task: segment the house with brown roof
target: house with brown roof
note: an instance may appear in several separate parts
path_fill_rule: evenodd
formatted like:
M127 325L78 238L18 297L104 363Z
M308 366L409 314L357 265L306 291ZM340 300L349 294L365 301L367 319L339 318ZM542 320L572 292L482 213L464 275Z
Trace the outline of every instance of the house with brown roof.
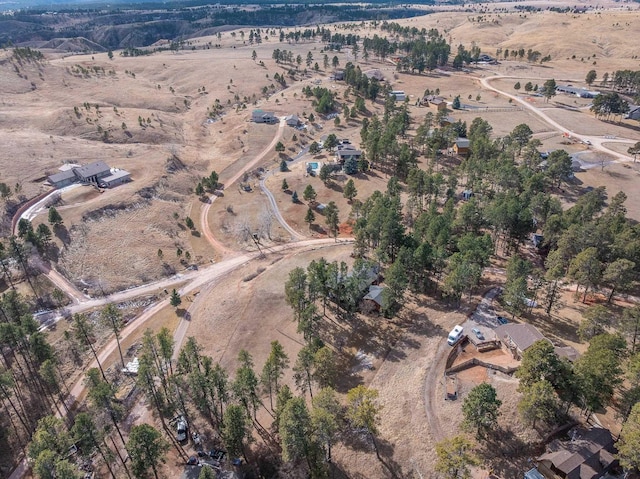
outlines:
M429 95L423 99L423 103L428 107L432 109L436 112L446 110L447 106L447 102L444 98L439 96Z
M561 441L557 439L547 445L547 452L537 458L537 471L547 479L599 479L604 477L608 471L617 465L617 461L615 457L616 451L613 438L609 430L597 426L590 429L576 428L569 431L569 441Z

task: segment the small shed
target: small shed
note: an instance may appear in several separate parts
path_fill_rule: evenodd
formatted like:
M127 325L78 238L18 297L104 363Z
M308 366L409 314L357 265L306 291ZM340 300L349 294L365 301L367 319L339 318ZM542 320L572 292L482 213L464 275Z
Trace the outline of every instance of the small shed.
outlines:
M457 138L454 143L453 147L454 151L457 155L464 156L466 157L470 151L470 140L466 138Z
M394 90L389 93L389 97L394 97L396 101L400 102L405 100L407 97L405 92L400 90Z

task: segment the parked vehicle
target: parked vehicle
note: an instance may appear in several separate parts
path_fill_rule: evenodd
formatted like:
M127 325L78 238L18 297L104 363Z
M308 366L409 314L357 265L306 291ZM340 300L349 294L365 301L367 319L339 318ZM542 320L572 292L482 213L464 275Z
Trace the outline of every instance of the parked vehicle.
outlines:
M176 439L179 443L183 443L187 440L188 426L187 422L184 416L180 416L176 423Z
M463 333L463 327L457 324L449 334L447 342L451 346L455 345L461 338Z
M482 340L486 339L485 338L481 331L479 329L475 328L473 328L472 331L477 338L477 339Z
M504 324L508 324L508 320L505 318L501 316L497 316L497 320L499 324L504 325Z

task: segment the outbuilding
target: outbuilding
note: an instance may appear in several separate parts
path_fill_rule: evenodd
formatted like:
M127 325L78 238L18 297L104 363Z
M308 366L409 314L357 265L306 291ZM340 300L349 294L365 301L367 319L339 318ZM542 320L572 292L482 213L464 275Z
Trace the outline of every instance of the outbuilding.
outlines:
M118 170L114 169L114 170L110 175L105 177L100 180L99 186L105 188L111 188L131 181L131 175L128 171L122 170Z
M458 155L466 157L470 151L470 140L466 138L457 138L454 143L453 148L454 152Z

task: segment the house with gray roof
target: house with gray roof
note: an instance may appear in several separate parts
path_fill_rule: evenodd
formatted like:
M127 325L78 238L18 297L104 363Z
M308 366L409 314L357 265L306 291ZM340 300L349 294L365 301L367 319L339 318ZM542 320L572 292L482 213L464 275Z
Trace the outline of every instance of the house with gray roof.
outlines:
M536 342L542 340L548 340L535 326L524 323L522 324L512 323L502 325L498 326L495 330L496 337L500 340L504 347L512 354L515 359L521 359L524 352Z
M112 173L110 168L104 161L97 161L81 167L75 168L73 170L79 181L83 183L87 183L98 184L100 179L108 176Z
M131 181L131 175L128 171L122 170L118 170L114 169L111 174L107 176L100 179L99 186L105 188L111 188L119 185Z
M370 309L374 311L378 311L384 306L383 295L384 287L377 285L370 285L369 288L369 292L363 297L363 301L369 305Z
M252 111L252 116L251 120L256 123L264 123L273 124L277 122L278 118L276 117L274 112L269 112L259 109Z
M84 166L76 165L66 165L62 167L60 172L47 177L48 184L56 188L61 188L76 183L80 183L90 185L94 185L103 188L109 188L131 181L131 175L127 171L115 168L110 168L104 161L97 161Z
M335 158L337 163L344 164L347 160L352 159L359 161L362 156L362 151L354 149L349 145L345 145L345 148L337 150Z
M76 182L77 178L72 168L55 174L51 175L47 178L49 183L56 188L62 188L70 185Z
M624 119L640 120L640 106L633 105L629 105L629 110Z

